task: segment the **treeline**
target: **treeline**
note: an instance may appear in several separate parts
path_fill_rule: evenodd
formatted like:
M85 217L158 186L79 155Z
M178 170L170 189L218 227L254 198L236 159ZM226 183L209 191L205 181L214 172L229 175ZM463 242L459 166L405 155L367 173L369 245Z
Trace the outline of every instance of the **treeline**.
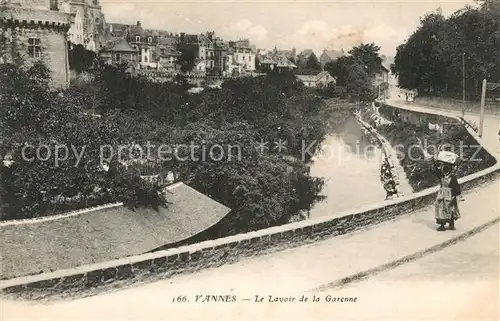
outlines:
M444 17L441 12L430 13L421 19L421 25L410 37L406 42L398 47L394 63L391 69L394 74L398 76L399 86L408 89L417 89L420 95L445 96L443 97L462 98L463 63L465 67L465 83L467 100L479 99L481 92L481 86L483 79L493 82L500 82L500 3L496 0L486 0L477 8L467 7L456 12L448 18Z
M142 181L141 175L174 173L175 178L186 183L232 209L231 217L225 221L227 233L231 234L285 223L309 209L321 198L322 178L311 177L307 163L318 149L327 132L327 123L333 113L348 114L348 109L323 109L324 100L315 91L305 89L292 74L274 73L258 78L243 78L225 83L220 90L206 90L200 94L193 95L187 94L188 84L182 76L170 83L154 83L140 77L131 77L122 69L103 65L94 67L95 81L82 87L53 92L49 88L47 70L42 66L26 69L11 65L1 65L2 93L0 119L2 125L0 154L14 161L10 166L1 168L2 219L26 218L51 215L73 209L117 201L121 201L132 208L168 206L160 194L161 186ZM124 163L114 159L101 165L100 146L109 145L115 150L122 146L144 146L149 143L154 146L171 146L187 145L204 146L194 150L177 150L177 157L164 159L154 156L157 150L153 147L152 154L138 162L132 160L136 154L127 156ZM86 145L84 156L80 160L73 154L55 166L53 159L45 161L36 157L34 148L28 149L28 160L22 158L22 147L28 145L36 146L43 144L51 147L41 157L56 153L56 143L72 147L79 151ZM280 141L286 142L281 149L275 144ZM208 149L215 152L207 155Z

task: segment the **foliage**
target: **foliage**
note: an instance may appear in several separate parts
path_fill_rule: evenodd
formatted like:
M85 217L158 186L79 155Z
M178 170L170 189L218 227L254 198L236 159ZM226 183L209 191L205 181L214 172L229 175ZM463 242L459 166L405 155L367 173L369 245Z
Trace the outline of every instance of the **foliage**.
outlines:
M246 231L285 223L303 211L308 211L321 197L322 179L310 175L307 163L327 134L329 117L324 111L324 100L313 90L305 88L291 72L270 72L266 76L231 80L223 84L220 90L206 90L196 95L187 95L188 83L184 77L177 77L170 82L154 83L142 77L132 77L121 67L101 65L95 69L95 81L86 87L53 93L27 76L11 76L12 87L26 83L30 91L21 92L30 104L21 108L12 95L13 106L4 110L1 119L9 122L7 150L13 150L16 163L1 174L7 187L1 195L20 202L10 202L7 218L47 215L69 209L68 204L82 207L114 201L122 201L130 207L147 206L157 207L163 204L157 187L140 180L139 175L173 173L175 177L232 209L231 215L223 222L226 234ZM185 161L178 158L163 160L154 157L146 163L120 163L111 161L107 172L97 162L100 144L143 145L149 142L154 145L181 146L178 144L205 146L205 150L197 148L192 156L190 150L176 149L180 157L189 156ZM25 141L33 145L56 143L88 147L79 165L75 167L76 158L71 156L56 167L47 162L39 161L27 162L20 159L20 149ZM302 144L308 145L316 141L310 153L302 159ZM287 141L286 150L278 152L273 142L280 140ZM255 148L261 140L268 141L267 149L260 151ZM33 125L25 129L20 124ZM236 146L242 149L240 157ZM227 159L231 152L234 159ZM215 154L206 154L212 149ZM35 94L41 98L32 99ZM91 116L99 112L99 117Z
M177 47L177 49L180 53L180 55L177 60L177 62L180 66L180 70L183 72L193 71L191 70L195 67L195 63L197 55L196 51L196 47L193 46L189 44L179 43Z
M238 233L285 223L301 210L309 210L314 202L322 198L318 195L322 186L322 180L310 177L308 169L302 162L287 161L280 156L262 153L255 149L257 142L255 132L248 124L242 122L230 124L225 123L220 129L216 129L206 124L194 123L187 126L182 135L185 144L193 142L198 146L203 145L207 152L203 153L201 148L194 154L198 161L192 159L182 164L181 178L188 182L195 188L231 208L233 213L223 229L230 234ZM241 148L238 154L237 145Z
M98 75L96 83L101 99L98 108L103 117L117 126L119 139L144 144L149 141L154 145L165 144L173 147L179 144L204 146L208 152L212 146L223 146L226 158L230 150L228 146L241 146L242 158L229 161L225 158L212 160L200 150L195 151L194 158L206 159L202 161L193 160L189 150L179 150L180 157L189 156L187 160L172 159L166 160L154 160L156 174L172 172L174 176L232 209L232 213L226 222L228 230L243 231L283 223L302 210L308 210L320 197L321 179L310 176L303 161L292 161L292 158L302 159L302 139L307 144L317 140L311 154L318 148L326 133L326 123L328 118L321 114L324 101L311 90L306 90L291 72L270 72L265 76L227 80L220 90L206 90L196 95L185 94L186 79L179 77L168 83L152 83L144 79L128 77L125 72L107 67ZM272 142L280 140L287 141L286 150L279 153ZM255 148L261 140L268 141L268 149L260 153ZM135 168L143 173L151 170L142 166ZM309 160L311 155L306 154L305 161Z
M71 45L69 52L69 65L70 69L74 70L79 73L83 71L89 71L93 66L96 61L96 55L94 52L86 50L84 46L80 44L76 45Z
M362 44L352 48L349 52L350 55L341 57L334 61L329 62L324 65L324 70L329 72L334 77L336 77L336 85L345 88L346 92L352 99L362 101L372 101L375 97L375 92L372 84L372 80L376 73L380 71L382 66L382 60L379 54L379 47L372 43L370 44Z
M369 76L372 77L381 70L382 64L382 59L379 54L380 47L375 45L373 42L369 44L361 44L352 48L348 53L356 60L357 60L363 65L364 69Z
M121 164L116 162L109 164L111 170L105 171L101 165L101 146L110 145L115 147L128 142L120 141L116 126L110 122L82 113L82 106L77 105L74 100L63 92L58 93L49 90L49 72L41 63L27 69L23 69L9 64L0 65L0 74L2 86L1 105L5 107L0 110L0 118L6 125L5 138L2 142L2 151L10 153L14 163L7 168L2 168L1 179L3 185L2 198L4 200L3 219L28 218L54 214L66 210L120 200L132 208L139 206L150 206L154 208L165 204L157 186L151 186L129 171ZM56 161L55 153L59 153L60 159ZM67 154L63 147L68 149Z
M487 79L494 82L500 81L500 15L498 9L498 4L494 1L485 1L481 8L468 7L455 13L447 19L439 12L429 14L421 19L421 24L405 43L398 47L394 64L391 68L392 72L398 76L400 87L408 89L417 89L422 95L440 95L459 98L462 93L462 64L465 63L466 81L465 87L469 99L479 99L482 79Z
M305 63L305 69L316 70L320 71L322 67L321 64L318 59L314 53L312 53L308 58Z
M482 148L476 156L478 143L468 132L462 124L450 122L446 129L442 137L435 130L430 130L426 124L419 126L408 123L399 118L394 115L394 108L383 105L379 109L380 114L394 123L390 125L381 125L377 126L377 130L388 139L392 146L399 146L398 152L402 153L405 156L400 160L410 184L415 192L421 191L430 187L436 186L439 182L434 173L434 169L431 162L425 159L422 149L427 145L427 153L433 156L438 147L446 144L457 154L460 150L461 157L465 160L463 164L457 172L457 177L463 177L487 168L495 164L497 161ZM436 123L441 116L427 115L427 121L431 123ZM366 114L368 122L370 114ZM414 148L417 146L421 146L421 148ZM422 141L426 143L421 145ZM481 159L481 161L475 161Z
M336 84L342 88L345 88L345 92L354 100L369 101L374 98L374 92L370 76L366 70L365 64L352 56L345 56L340 58L336 61L325 64L325 70L329 72L332 76L336 77Z

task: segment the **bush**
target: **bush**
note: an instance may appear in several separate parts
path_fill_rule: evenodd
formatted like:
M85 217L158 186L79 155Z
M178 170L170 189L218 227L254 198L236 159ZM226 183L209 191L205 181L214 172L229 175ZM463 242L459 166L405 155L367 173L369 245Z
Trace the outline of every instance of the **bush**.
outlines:
M2 198L5 203L2 219L27 218L56 214L69 208L100 204L113 201L122 201L131 207L146 206L157 207L166 204L159 195L160 186L150 186L118 164L110 164L111 171L106 172L101 165L101 146L108 145L116 146L127 142L120 140L116 126L111 122L82 113L82 107L66 92L50 92L48 85L49 73L43 65L38 64L26 70L10 65L0 65L0 75L2 79L2 92L0 105L5 106L0 112L0 119L6 124L5 139L2 143L2 150L10 153L14 162L11 166L2 170L1 179L3 185ZM65 146L69 151L56 163L55 156L59 148L55 146ZM45 146L41 153L36 153L39 146ZM124 185L128 188L125 194Z

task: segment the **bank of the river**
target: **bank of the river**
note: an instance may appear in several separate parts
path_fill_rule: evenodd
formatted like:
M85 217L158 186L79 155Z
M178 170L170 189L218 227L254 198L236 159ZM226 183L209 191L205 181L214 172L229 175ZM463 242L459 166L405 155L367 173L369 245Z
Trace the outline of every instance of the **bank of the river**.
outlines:
M377 140L383 152L383 156L389 165L390 166L389 170L396 184L397 196L402 196L411 194L413 190L405 173L403 168L398 160L397 150L388 142L386 138L376 131L375 128L363 120L360 112L357 116L358 121L367 129L369 133L373 135Z
M496 160L482 148L459 121L441 116L422 114L418 115L405 113L403 115L399 109L383 105L375 111L368 109L362 115L364 120L376 127L377 131L385 137L398 152L399 160L414 191L417 192L435 186L439 183L438 179L434 176L432 164L429 159L441 148L453 151L462 157L463 162L457 172L459 178L487 168L495 164ZM389 120L392 124L378 124L373 116L374 112L378 114L385 120Z

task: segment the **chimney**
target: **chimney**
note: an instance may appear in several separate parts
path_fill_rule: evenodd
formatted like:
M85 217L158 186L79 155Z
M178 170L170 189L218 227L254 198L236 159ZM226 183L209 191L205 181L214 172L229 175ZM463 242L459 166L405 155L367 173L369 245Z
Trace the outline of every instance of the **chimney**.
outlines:
M140 27L141 27L141 22L139 21L137 21L137 26Z

